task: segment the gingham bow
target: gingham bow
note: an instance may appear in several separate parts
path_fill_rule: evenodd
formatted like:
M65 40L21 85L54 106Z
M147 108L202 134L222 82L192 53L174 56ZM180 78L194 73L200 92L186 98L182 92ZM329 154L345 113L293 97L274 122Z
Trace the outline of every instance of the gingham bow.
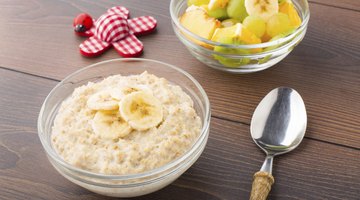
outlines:
M124 7L119 6L108 9L107 13L106 13L99 17L99 19L95 21L94 26L89 30L82 34L82 36L90 37L86 40L79 46L81 54L88 57L91 57L100 55L112 46L116 49L119 54L124 57L132 57L137 56L141 54L143 50L143 46L142 42L138 40L136 36L141 35L148 33L152 31L156 28L157 22L153 17L149 16L143 16L131 19L128 19L129 15L129 10Z

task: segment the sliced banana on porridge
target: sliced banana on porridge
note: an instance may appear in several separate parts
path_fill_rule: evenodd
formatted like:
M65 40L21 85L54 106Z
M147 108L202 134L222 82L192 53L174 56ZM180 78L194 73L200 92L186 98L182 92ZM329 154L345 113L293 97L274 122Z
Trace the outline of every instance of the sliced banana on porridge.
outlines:
M150 88L144 85L127 85L120 88L117 88L110 91L110 93L111 97L119 101L127 95L132 93L134 92L143 91L152 93Z
M91 82L77 88L69 98L62 103L54 121L51 137L52 144L60 156L68 163L76 167L96 173L112 175L124 175L140 173L160 167L178 157L189 148L198 138L202 126L201 119L195 111L191 97L178 86L171 84L163 78L144 72L140 75L123 76L119 75L113 75L97 82ZM75 125L68 122L76 122Z
M137 130L146 130L153 127L157 126L163 119L163 112L161 102L150 93L143 91L137 91L139 92L134 92L125 96L120 102L119 107L120 105L120 111L121 115L129 124L133 128Z
M117 110L113 110L115 111L99 111L96 113L91 125L95 134L105 139L114 139L124 137L128 135L132 130L131 126L121 117L119 111Z
M104 90L99 92L98 92L89 97L89 98L87 101L87 105L90 109L95 110L114 110L118 109L118 100L114 99L111 95L111 91L109 90Z

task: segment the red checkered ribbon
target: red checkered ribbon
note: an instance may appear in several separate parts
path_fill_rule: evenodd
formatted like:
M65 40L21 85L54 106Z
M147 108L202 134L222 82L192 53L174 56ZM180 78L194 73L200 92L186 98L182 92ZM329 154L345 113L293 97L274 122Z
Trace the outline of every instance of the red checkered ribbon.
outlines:
M150 16L143 16L141 17L140 17L128 20L128 24L130 29L130 32L131 34L140 35L146 34L154 30L154 24L156 27L156 19Z
M130 35L124 39L117 42L112 43L114 47L118 52L118 53L124 57L138 56L142 51L143 49L143 44L139 41L135 35Z
M117 7L113 7L107 10L107 13L112 14L117 14L124 15L122 16L126 19L128 19L129 15L129 10L127 8L120 6L115 6Z
M82 55L90 57L97 56L101 54L110 47L111 47L111 44L103 41L99 39L96 37L93 36L83 42L79 47L80 47L80 51Z
M112 14L105 14L100 17L96 22L95 26L96 26L95 32L95 36L104 41L111 43L111 42L115 42L124 38L129 34L129 28L127 20L122 15Z
M129 12L125 7L118 6L109 9L107 13L99 17L99 19L95 21L95 26L89 30L83 35L85 36L91 37L79 45L81 54L85 56L90 57L101 55L104 52L110 47L113 46L121 56L126 57L130 57L137 56L141 54L143 50L143 44L139 41L135 35L141 35L146 34L154 30L156 27L157 22L153 17L149 16L144 16L131 19L128 20Z

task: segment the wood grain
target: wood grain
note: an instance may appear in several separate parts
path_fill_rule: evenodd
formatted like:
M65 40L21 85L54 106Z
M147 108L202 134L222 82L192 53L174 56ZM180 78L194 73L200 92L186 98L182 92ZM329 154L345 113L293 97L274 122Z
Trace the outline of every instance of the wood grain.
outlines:
M147 15L154 15L159 21L157 33L141 38L145 45L145 51L142 57L160 60L180 67L191 73L204 87L210 98L213 110L213 115L220 118L249 124L253 110L264 95L272 89L279 86L287 86L295 88L304 98L308 111L310 133L307 137L357 148L360 148L360 131L359 127L360 91L360 54L358 50L360 38L360 13L342 9L315 4L311 4L311 18L307 34L302 42L284 61L270 69L259 73L244 75L233 75L213 70L202 64L190 55L173 33L168 10L168 1L146 1L134 0L132 1L120 1L115 3L127 6L131 11L132 16ZM77 45L84 40L73 35L71 25L72 18L80 12L88 12L96 16L100 15L106 8L113 6L114 2L103 1L99 2L87 1L83 2L55 1L50 2L37 0L29 1L14 0L10 3L6 1L0 4L0 31L0 38L0 66L29 73L60 80L70 73L87 65L100 61L119 57L112 49L99 58L89 59L80 56Z
M57 82L6 70L0 68L0 91L4 91L1 96L0 107L1 113L0 136L0 189L1 199L68 199L112 199L94 194L71 183L56 172L47 160L46 156L37 135L36 122L39 109L43 99ZM248 199L252 180L252 174L259 169L264 158L264 154L257 148L250 137L248 125L212 118L210 136L206 149L198 161L187 172L171 185L155 193L134 199L147 200L171 199L175 200L180 199L216 200L221 199ZM306 138L294 152L275 158L274 171L275 183L268 199L356 199L360 194L360 151L348 148L316 141Z
M311 6L311 3L315 3L332 6L336 7L341 8L347 9L355 11L360 11L360 1L354 0L340 0L342 1L336 0L309 0Z

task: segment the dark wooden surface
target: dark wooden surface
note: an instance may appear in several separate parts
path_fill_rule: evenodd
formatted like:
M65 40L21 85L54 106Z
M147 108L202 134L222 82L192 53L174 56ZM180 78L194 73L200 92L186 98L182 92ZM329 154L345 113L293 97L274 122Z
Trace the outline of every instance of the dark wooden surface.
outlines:
M74 36L71 25L73 17L83 11L99 17L107 8L116 5L123 5L129 8L132 16L152 15L159 21L157 33L141 38L145 46L145 51L142 57L160 60L180 67L191 73L203 86L209 97L212 107L212 117L210 135L207 147L201 157L187 172L171 185L157 192L137 199L248 199L251 184L252 174L260 168L264 155L251 140L249 126L252 113L263 96L272 89L279 86L294 87L303 97L308 111L308 126L304 142L294 152L275 158L274 173L276 182L268 199L360 199L360 8L360 0L310 0L311 16L307 34L304 39L287 58L272 68L258 73L243 75L228 74L210 69L191 56L173 33L168 9L169 1L165 0L92 1L28 0L0 0L0 183L0 199L112 199L94 194L75 185L65 179L54 170L48 161L37 135L36 122L40 107L45 97L56 84L67 75L91 63L119 57L112 49L99 58L91 59L84 58L79 55L77 46L83 39Z

